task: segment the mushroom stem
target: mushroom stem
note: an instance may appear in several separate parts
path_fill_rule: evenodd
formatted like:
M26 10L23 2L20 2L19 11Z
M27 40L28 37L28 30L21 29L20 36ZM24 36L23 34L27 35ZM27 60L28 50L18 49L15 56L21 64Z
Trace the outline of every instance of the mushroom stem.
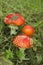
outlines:
M9 27L11 30L10 34L12 35L12 34L16 35L17 34L16 30L18 30L18 26L10 25L9 26Z

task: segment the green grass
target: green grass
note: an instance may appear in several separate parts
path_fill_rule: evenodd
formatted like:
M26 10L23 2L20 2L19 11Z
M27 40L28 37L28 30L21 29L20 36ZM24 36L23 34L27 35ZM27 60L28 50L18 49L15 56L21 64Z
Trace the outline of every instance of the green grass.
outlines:
M27 13L29 17L29 14L33 13L37 13L43 11L43 5L41 4L43 4L41 0L25 0L27 1L23 0L17 1L19 0L15 1L17 0L9 0L11 1L7 0L2 0L1 3L2 10L3 14L6 14L12 12L18 12L22 14L27 17Z
M25 0L27 1L23 0L17 1L19 0L15 1L17 0L9 0L11 1L7 0L3 0L0 2L1 4L0 8L1 7L0 13L1 12L4 18L8 13L17 12L18 12L23 15L26 20L26 22L30 22L29 21L31 17L32 14L41 14L39 13L43 12L43 1L41 0ZM29 24L30 24L31 23L29 23Z
M15 54L16 51L18 50L16 48L12 46L12 44L9 43L12 43L12 38L11 40L12 36L9 35L9 36L5 35L8 33L10 33L5 30L9 27L7 26L3 23L4 21L5 16L10 13L14 12L18 12L19 13L23 16L24 16L26 23L27 24L32 25L34 27L35 31L35 32L32 38L33 38L34 42L34 47L27 50L26 51L26 57L27 57L31 60L27 61L23 61L22 63L19 63L19 65L43 65L43 0L0 0L0 22L1 20L0 25L0 33L1 31L0 38L0 45L1 43L0 47L1 45L0 50L1 54L4 55L1 53L5 52L6 49L7 51L6 46L7 43L7 48L9 48L10 45L11 45L11 50L13 50L14 56L13 60L12 60L15 65L18 65L16 63L18 59ZM9 37L10 37L10 41L9 42ZM4 32L5 32L5 33L4 34ZM6 41L7 39L7 42ZM16 59L16 60L15 61L15 59ZM15 52L14 52L14 51L15 51Z

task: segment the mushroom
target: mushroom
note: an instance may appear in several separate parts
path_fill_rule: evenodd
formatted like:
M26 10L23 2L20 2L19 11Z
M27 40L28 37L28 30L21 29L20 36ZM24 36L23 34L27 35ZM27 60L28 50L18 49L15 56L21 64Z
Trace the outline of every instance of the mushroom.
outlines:
M18 50L16 54L17 56L20 60L22 63L22 59L23 60L27 59L25 57L25 49L27 49L31 47L32 47L33 43L33 42L32 38L23 34L19 34L21 35L16 35L18 36L14 37L13 41L13 45L14 45L19 48L19 52Z
M22 31L25 35L29 35L30 36L34 34L34 28L33 27L29 25L25 25L22 29Z
M11 36L12 34L16 35L17 34L16 30L18 30L18 26L19 26L23 25L25 21L21 14L17 13L11 13L7 15L4 20L4 23L8 25L11 30L11 34L10 32Z
M5 18L4 22L6 23L4 24L11 24L19 26L23 25L25 21L24 17L22 17L22 15L18 13L12 13L8 14Z
M21 35L18 35L14 38L13 43L13 44L20 48L29 48L33 45L33 41L32 38L23 34L19 34Z

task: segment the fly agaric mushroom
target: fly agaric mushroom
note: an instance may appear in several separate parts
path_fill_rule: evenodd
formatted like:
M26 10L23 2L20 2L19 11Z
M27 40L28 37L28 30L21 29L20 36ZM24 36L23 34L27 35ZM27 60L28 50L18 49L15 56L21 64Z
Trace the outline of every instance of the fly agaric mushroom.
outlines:
M29 36L34 34L34 28L32 26L28 25L27 25L22 28L22 32L26 35L30 35Z
M22 34L17 36L16 36L13 41L13 44L18 47L21 48L29 48L33 45L33 41L32 38L31 38L28 36Z
M21 63L22 61L23 60L28 60L28 58L25 58L25 49L29 48L33 45L33 41L31 37L30 39L30 37L23 34L16 36L13 41L13 44L20 49L16 52L17 57L20 59Z
M4 24L11 24L19 26L23 25L25 21L24 19L20 14L16 13L10 13L12 14L8 14L5 18L4 22L6 23Z

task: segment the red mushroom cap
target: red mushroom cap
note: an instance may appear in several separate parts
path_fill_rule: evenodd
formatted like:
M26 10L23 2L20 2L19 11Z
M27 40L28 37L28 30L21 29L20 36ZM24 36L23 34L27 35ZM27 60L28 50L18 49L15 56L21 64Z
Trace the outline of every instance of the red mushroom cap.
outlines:
M33 45L33 41L32 38L31 38L28 36L22 34L17 36L16 36L13 41L13 43L16 47L21 48L29 48Z
M10 13L12 14L8 14L5 18L4 22L6 23L4 24L11 24L19 26L23 25L25 21L24 19L20 14L16 13Z
M34 28L32 26L28 25L27 25L22 28L22 32L26 35L33 35L34 33Z

